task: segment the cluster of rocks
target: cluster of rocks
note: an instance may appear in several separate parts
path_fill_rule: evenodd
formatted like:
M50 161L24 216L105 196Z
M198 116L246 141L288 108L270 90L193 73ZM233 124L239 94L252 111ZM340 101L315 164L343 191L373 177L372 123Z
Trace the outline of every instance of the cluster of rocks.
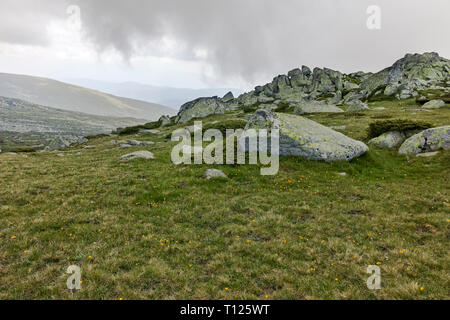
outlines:
M429 89L440 90L446 94L450 93L450 60L441 57L436 53L427 53L423 54L409 54L397 61L392 66L377 73L371 73L359 72L346 74L327 68L316 68L312 70L306 66L289 71L286 75L280 75L274 78L272 82L260 86L256 86L254 90L243 94L236 98L230 92L222 98L217 97L199 98L183 105L174 121L184 123L194 118L199 118L247 107L256 106L260 109L272 111L282 104L286 104L295 109L297 114L321 112L343 112L338 106L344 105L348 106L347 111L364 111L369 109L366 102L370 97L380 95L394 97L398 99L405 99L418 96L420 91ZM444 101L434 101L423 108L438 108L443 106Z
M82 144L88 142L88 139L84 137L80 136L65 135L61 135L56 137L44 148L44 151L52 151L63 150L71 146L72 145L78 144Z
M200 118L215 114L223 114L227 111L237 110L239 106L235 101L233 94L229 92L222 98L216 97L204 97L196 99L192 101L188 102L181 107L179 112L173 121L176 123L185 123L189 121L194 118Z
M433 152L443 149L444 150L450 149L450 126L441 126L443 127L431 128L420 132L410 131L403 132L397 131L393 131L387 132L369 141L369 144L375 145L381 148L387 148L391 149L399 147L398 153L405 155L414 155Z

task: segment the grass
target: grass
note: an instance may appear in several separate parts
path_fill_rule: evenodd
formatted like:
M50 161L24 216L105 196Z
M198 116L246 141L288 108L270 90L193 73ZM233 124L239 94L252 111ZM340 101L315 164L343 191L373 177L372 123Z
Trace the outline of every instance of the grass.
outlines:
M33 153L27 157L0 154L0 240L0 299L267 299L337 299L448 299L450 282L449 236L450 190L450 151L443 151L433 158L403 157L392 151L373 148L364 156L351 162L314 162L292 157L280 159L280 172L275 176L260 176L259 166L245 165L239 166L173 165L169 159L174 143L163 140L174 128L164 128L159 136L150 138L157 143L151 147L122 150L109 144L111 137L97 137L88 142L97 149L83 151L81 156L75 155L81 147L65 151L65 157L59 157L54 153ZM363 139L374 117L399 117L432 122L436 125L450 124L450 107L426 112L403 111L416 108L413 101L374 103L369 106L385 106L386 110L368 111L356 116L345 114L315 114L307 117L329 126L346 126L344 133L352 138ZM82 290L73 293L66 288L67 267L74 264L82 268ZM374 292L366 288L366 266L377 264L381 267L382 289ZM155 160L118 161L121 155L144 148L155 153ZM203 176L206 168L218 168L226 173L230 179L206 180ZM233 115L210 117L204 120L231 119Z

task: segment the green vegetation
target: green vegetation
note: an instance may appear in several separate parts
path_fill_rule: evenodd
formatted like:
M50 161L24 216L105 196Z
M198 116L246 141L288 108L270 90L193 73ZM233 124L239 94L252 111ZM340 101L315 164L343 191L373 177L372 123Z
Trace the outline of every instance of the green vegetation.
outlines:
M416 102L423 105L424 104L432 100L441 100L445 102L446 104L450 104L450 93L445 93L444 91L437 89L431 89L427 90L419 91L419 94L417 98L416 97Z
M252 105L250 106L245 106L243 107L243 111L246 113L251 113L255 112L258 108L259 105Z
M388 85L385 84L381 85L374 90L372 92L368 97L367 100L369 102L373 102L392 101L397 100L394 94L392 95L386 95L385 96L384 91Z
M353 77L349 75L344 75L344 78L343 76L344 81L349 81L347 82L353 83L358 85L362 84L361 83L360 79Z
M273 111L277 112L286 113L291 113L293 112L295 108L289 104L283 102L278 105L278 107Z
M160 127L162 123L161 121L157 121L153 122L150 122L143 125L128 127L122 129L117 132L120 135L125 135L134 134L138 133L141 129L146 129L150 130L152 129L156 129Z
M216 123L209 123L205 125L204 125L202 129L203 133L210 129L216 129L218 130L225 136L227 128L228 129L234 129L232 130L240 129L244 129L246 125L247 122L243 120L226 120L228 121L223 121Z
M333 98L334 96L334 94L332 93L324 93L322 94L314 100L320 101L324 101L330 98Z
M280 158L280 172L275 176L261 176L258 165L173 165L169 157L175 143L163 140L176 126L162 129L161 135L150 138L156 145L124 150L110 145L111 137L98 137L88 142L97 148L76 156L80 146L64 151L65 157L57 157L56 153L33 153L26 157L0 154L0 225L0 299L406 299L449 299L450 264L448 249L450 202L450 151L442 151L433 158L403 157L394 151L373 148L366 155L351 162L315 162L293 157ZM347 126L343 133L358 140L364 140L373 117L406 118L411 121L426 121L438 126L450 124L450 108L444 108L427 112L412 112L412 101L373 102L370 107L387 107L359 114L311 114L306 117L328 126ZM66 287L68 265L79 265L82 270L82 290L71 293ZM372 291L366 288L367 265L379 265L382 273L382 290ZM138 150L149 150L155 154L155 160L118 161L121 155ZM203 173L208 167L225 171L229 179L206 180ZM203 118L205 124L218 120L227 121L242 115L236 113Z
M422 121L415 121L404 119L394 119L396 120L391 120L377 121L370 123L369 127L367 131L369 139L377 137L384 133L391 131L395 131L404 132L410 131L425 130L429 128L433 127L433 125L429 123Z

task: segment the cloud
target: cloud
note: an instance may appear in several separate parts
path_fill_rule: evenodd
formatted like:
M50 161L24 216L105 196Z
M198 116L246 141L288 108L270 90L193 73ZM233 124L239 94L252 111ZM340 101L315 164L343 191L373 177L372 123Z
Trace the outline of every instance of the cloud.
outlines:
M50 41L47 34L46 29L50 22L58 17L65 18L64 16L67 5L66 1L50 0L2 0L0 4L0 42L12 44L31 45L45 46L49 45Z
M65 19L65 5L74 4L80 6L84 37L100 52L115 49L126 59L145 56L168 57L184 60L201 60L216 77L245 79L250 82L282 73L302 64L321 67L325 66L348 72L360 70L375 71L390 64L408 52L436 51L445 56L450 56L450 45L447 40L450 36L447 20L450 4L449 0L383 0L379 1L357 0L188 0L76 0L70 1L44 0L40 2L23 0L32 6L19 11L15 0L1 0L8 4L0 15L0 30L4 30L1 17L11 20L14 14L20 22L13 24L19 27L10 32L0 31L0 41L19 42L44 45L48 40L42 30L50 19ZM382 25L379 31L370 30L366 28L367 6L380 5L382 12Z

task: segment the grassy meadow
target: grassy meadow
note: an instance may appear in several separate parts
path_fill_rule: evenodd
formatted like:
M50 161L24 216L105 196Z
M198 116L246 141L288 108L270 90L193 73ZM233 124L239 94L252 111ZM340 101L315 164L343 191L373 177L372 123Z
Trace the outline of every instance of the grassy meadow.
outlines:
M395 151L371 147L367 154L350 162L315 162L293 157L280 159L280 170L276 176L261 176L258 165L173 165L169 154L176 143L164 141L174 127L165 128L158 136L142 136L138 139L156 141L154 146L122 149L110 144L110 140L136 139L134 135L119 137L100 137L91 139L88 144L97 147L89 151L77 146L61 152L0 155L0 299L312 299L449 299L450 277L450 151L440 151L438 155L428 158L399 156ZM450 125L450 107L429 111L413 111L420 107L412 100L369 103L371 108L382 107L387 109L351 113L310 115L306 117L328 126L347 126L341 132L355 139L366 141L366 128L374 121L386 119L426 120L435 126ZM77 264L82 270L81 291L71 291L66 288L66 268ZM378 265L381 269L381 290L369 290L366 285L368 265ZM120 156L138 150L149 150L155 154L155 160L119 161ZM225 171L229 178L206 180L203 174L208 167ZM204 123L242 117L244 113L204 118Z

